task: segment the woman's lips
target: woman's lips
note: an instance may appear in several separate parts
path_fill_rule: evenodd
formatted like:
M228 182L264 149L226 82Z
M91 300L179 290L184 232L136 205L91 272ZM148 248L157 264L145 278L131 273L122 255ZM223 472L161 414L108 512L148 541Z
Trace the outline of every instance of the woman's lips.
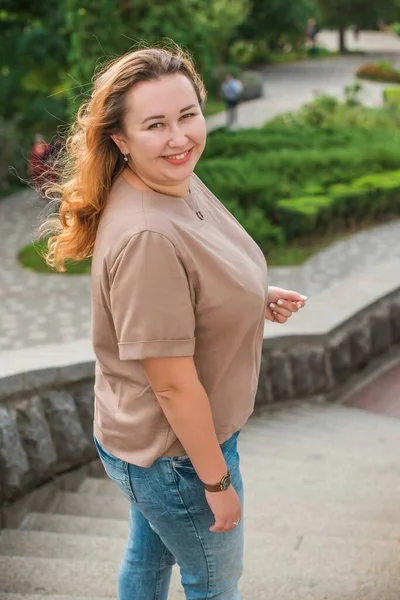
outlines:
M178 154L166 156L163 156L164 161L165 160L171 164L177 165L181 165L186 163L190 160L193 149L192 147L190 150Z

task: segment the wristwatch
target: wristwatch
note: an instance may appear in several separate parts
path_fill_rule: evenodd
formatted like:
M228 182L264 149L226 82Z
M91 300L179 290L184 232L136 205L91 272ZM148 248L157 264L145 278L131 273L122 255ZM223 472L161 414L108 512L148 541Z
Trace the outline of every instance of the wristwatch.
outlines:
M227 473L221 480L218 484L213 485L205 484L204 482L204 487L206 491L215 493L216 492L226 491L230 486L231 484L231 476L229 470Z

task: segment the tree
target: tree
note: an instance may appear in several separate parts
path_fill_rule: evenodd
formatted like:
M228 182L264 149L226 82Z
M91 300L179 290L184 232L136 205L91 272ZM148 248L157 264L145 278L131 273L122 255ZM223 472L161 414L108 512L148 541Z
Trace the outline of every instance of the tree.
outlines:
M279 43L283 36L288 40L295 42L300 38L304 40L304 34L308 17L315 16L315 6L312 0L287 0L283 3L282 0L251 0L251 9L246 20L240 28L240 35L247 40L265 40L266 44L272 49L279 47Z
M193 8L192 0L176 0L172 3L166 3L162 0L120 0L113 2L106 0L66 0L67 20L71 43L69 55L70 101L74 109L78 105L76 99L90 93L93 74L96 68L108 59L144 45L149 45L172 40L180 45L191 54L207 83L210 79L212 65L211 46L211 33L207 25Z
M197 13L198 20L202 22L208 31L209 37L209 41L215 63L220 66L227 60L228 56L229 43L238 27L244 23L250 12L251 8L251 0L189 0L192 10Z
M70 112L74 112L91 92L93 75L96 68L102 64L105 60L123 53L124 41L126 50L129 44L121 36L123 25L117 4L108 0L65 0L66 18L66 24L70 39L70 45L68 53L68 71L65 85L67 92Z
M66 66L67 41L64 29L64 18L58 0L48 0L44 2L37 0L2 0L2 9L0 13L0 115L17 123L21 131L26 135L38 130L45 133L54 131L56 124L63 122L65 115L65 102L55 94L63 78Z
M316 4L320 8L322 17L324 24L337 28L339 32L339 51L343 53L346 52L345 37L345 32L346 28L353 24L363 25L365 23L376 23L377 19L390 20L397 14L400 8L400 4L399 0L382 0L378 3L374 0L316 0Z

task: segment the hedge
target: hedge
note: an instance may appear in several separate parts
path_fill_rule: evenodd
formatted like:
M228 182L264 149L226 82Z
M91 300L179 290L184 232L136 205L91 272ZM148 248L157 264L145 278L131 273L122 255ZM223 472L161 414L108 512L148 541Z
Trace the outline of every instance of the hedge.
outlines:
M233 158L244 157L250 154L267 153L274 153L281 150L300 150L340 148L351 145L361 146L366 142L370 142L372 134L375 143L380 142L387 143L388 131L377 130L372 132L362 127L328 127L310 126L292 123L288 125L277 121L269 122L262 130L248 129L233 131L222 130L208 134L208 140L202 161L218 158ZM400 140L398 132L395 139Z
M281 228L287 241L306 236L314 232L325 233L348 226L350 223L368 221L396 215L400 215L400 170L370 175L357 178L349 184L333 185L326 195L293 198L279 200L276 206L274 217L275 224Z
M367 173L379 173L397 169L400 163L400 134L392 135L387 131L386 141L375 139L370 131L370 135L361 143L354 146L324 148L323 152L319 149L306 149L302 151L281 149L276 151L250 153L246 156L234 158L218 158L201 161L196 170L197 174L222 202L233 201L243 208L257 207L262 209L267 217L274 209L277 199L310 196L325 194L331 185L339 183L347 183Z

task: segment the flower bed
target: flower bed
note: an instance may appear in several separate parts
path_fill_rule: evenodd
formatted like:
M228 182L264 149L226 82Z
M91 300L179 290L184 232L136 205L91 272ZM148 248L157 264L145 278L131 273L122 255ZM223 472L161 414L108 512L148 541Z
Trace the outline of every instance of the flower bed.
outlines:
M390 63L382 62L378 62L376 63L370 63L362 65L356 72L357 77L364 79L381 82L387 82L400 83L400 71L394 68Z

